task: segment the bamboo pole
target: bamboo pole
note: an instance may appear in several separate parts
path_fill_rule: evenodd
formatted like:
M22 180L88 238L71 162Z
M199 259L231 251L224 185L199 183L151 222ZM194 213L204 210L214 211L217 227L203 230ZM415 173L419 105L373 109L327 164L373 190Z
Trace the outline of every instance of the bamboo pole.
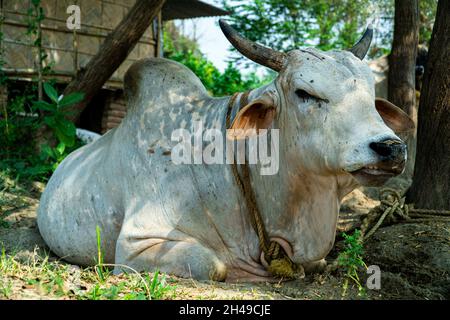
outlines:
M39 40L38 43L38 94L38 99L41 100L43 99L43 62L42 55L43 51L42 46L42 33L41 22L39 21L37 28L38 28L38 32L37 36ZM39 11L37 14L39 15Z

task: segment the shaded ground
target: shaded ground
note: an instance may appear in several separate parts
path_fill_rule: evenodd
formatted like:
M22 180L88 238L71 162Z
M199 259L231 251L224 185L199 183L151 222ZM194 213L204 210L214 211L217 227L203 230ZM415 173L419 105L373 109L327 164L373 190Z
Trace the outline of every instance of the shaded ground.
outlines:
M0 247L5 249L0 261L0 299L133 299L148 298L149 286L152 289L151 298L176 299L342 299L343 284L345 278L343 270L329 270L323 274L309 275L305 279L275 284L229 284L213 282L201 282L190 279L179 279L174 277L158 278L157 287L152 287L153 274L148 279L136 274L121 276L106 275L104 280L99 279L99 273L92 269L83 270L59 260L49 252L38 232L35 218L39 195L44 185L30 186L29 192L0 192ZM365 252L364 260L367 265L378 265L381 270L381 290L367 290L363 296L358 295L358 291L355 285L351 284L344 299L450 299L450 223L435 222L421 224L403 223L381 228L375 234L364 246ZM346 198L342 207L339 231L349 230L359 225L360 219L379 202L367 196L359 189ZM327 260L332 261L343 248L342 239L338 236L336 245ZM372 197L377 197L377 190L363 190ZM360 272L361 281L365 283L366 274Z

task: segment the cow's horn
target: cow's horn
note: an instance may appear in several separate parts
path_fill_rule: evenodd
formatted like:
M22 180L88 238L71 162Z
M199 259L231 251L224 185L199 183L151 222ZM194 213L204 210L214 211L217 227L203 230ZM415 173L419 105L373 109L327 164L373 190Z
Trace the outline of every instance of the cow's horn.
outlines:
M265 66L277 72L281 70L284 64L286 57L286 53L279 52L261 45L253 42L245 38L238 34L239 33L223 20L219 19L219 24L223 32L226 37L235 48L242 54L253 61L257 63Z
M348 50L351 52L357 57L361 60L363 60L367 53L371 44L372 39L373 35L373 29L371 25L369 24L365 32L359 41L350 49Z

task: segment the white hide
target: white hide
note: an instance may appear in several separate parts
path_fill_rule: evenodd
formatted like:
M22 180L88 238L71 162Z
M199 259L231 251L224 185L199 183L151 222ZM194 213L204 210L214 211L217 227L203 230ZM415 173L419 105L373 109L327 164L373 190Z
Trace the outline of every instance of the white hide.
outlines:
M87 144L92 142L100 138L102 136L99 134L88 130L77 128L76 131L76 135L83 143Z

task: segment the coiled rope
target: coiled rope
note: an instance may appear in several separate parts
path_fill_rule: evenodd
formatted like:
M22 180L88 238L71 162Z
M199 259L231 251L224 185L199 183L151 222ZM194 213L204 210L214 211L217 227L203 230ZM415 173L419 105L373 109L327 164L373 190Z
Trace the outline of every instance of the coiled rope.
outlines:
M380 192L381 204L371 210L363 221L361 227L361 236L363 240L369 239L378 229L383 223L388 224L401 223L412 223L434 221L450 221L450 210L442 210L422 209L414 208L414 204L405 204L405 197L400 194L397 190L390 188L383 188Z

